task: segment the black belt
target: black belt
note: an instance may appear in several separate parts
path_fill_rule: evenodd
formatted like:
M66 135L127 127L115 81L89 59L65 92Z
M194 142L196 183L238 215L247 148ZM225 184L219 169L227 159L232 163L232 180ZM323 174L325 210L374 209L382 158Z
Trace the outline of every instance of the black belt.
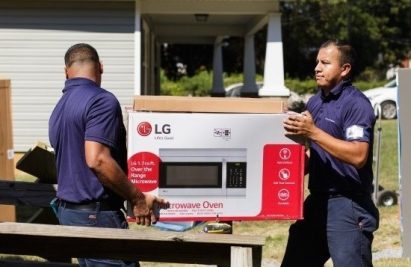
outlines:
M99 201L83 203L75 203L62 200L60 200L60 207L73 210L92 211L98 211L96 210L103 211L113 211L120 210L121 206L105 201Z
M330 192L326 195L328 195L328 198L333 198L344 197L344 195L336 192Z
M335 198L344 197L344 195L337 193L329 193L323 192L325 193L311 193L312 196L315 197L323 199L330 199Z

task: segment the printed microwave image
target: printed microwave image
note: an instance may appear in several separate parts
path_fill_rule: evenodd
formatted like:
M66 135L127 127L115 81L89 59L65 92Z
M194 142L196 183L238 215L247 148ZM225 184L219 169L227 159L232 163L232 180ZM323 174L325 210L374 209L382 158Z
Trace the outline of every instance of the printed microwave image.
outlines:
M246 197L247 176L246 149L242 148L221 149L219 148L183 149L174 148L170 149L159 149L160 162L159 195L166 196L210 196L233 197Z

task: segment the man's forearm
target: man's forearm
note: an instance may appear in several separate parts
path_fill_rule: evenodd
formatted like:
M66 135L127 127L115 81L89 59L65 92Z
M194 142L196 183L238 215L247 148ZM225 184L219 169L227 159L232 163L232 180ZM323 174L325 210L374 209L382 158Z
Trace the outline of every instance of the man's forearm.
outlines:
M85 156L88 167L94 172L102 184L116 193L120 196L127 200L131 201L133 204L139 200L144 199L144 194L139 190L129 181L127 176L116 161L112 158L110 149L106 146L100 143L93 141L85 141Z
M326 151L333 156L338 159L352 165L357 168L361 168L365 163L367 159L368 153L368 143L364 142L356 141L347 141L335 138L322 130L318 128L313 135L309 136L310 139L317 144Z
M101 160L101 164L99 164L97 168L93 169L102 184L110 189L125 199L132 202L136 202L136 198L144 199L144 194L133 185L128 179L126 175L117 163L110 157L106 157Z

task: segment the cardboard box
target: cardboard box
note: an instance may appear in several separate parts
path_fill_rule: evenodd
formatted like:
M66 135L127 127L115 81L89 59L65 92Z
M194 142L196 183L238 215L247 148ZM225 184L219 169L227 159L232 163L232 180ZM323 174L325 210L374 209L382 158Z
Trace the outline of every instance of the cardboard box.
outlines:
M23 156L16 164L16 168L27 173L32 175L38 178L40 183L44 183L57 184L57 174L54 150L51 147L44 143L39 141L39 142L27 151Z
M128 177L140 190L165 197L172 205L169 209L160 211L160 219L165 221L182 220L255 220L278 219L302 219L304 163L304 146L284 136L282 123L287 115L272 111L265 114L254 113L258 108L231 106L236 112L222 113L147 112L131 111L128 115ZM137 111L144 106L156 110L166 103L162 97L155 97L144 104L139 101L135 102ZM208 111L225 103L235 103L229 99L212 98L218 102L209 102ZM167 109L176 110L175 101L168 102ZM183 106L183 111L192 110L194 106ZM258 99L252 99L250 105L258 104ZM249 111L249 113L236 113L242 109ZM272 109L281 109L277 106Z
M133 111L145 111L168 112L195 112L228 113L282 113L286 106L285 102L277 99L267 98L231 98L209 97L194 97L172 96L135 96L133 106Z

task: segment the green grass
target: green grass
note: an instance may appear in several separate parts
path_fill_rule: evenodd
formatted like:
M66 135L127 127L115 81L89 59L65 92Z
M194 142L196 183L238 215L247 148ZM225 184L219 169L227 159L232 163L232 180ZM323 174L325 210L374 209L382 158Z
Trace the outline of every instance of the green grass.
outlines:
M398 142L397 144L398 135L397 137L398 129L397 120L382 120L380 125L378 120L376 124L374 152L375 157L377 156L376 154L378 139L378 128L381 128L380 134L381 138L380 145L381 143L380 156L380 163L379 184L383 186L384 188L395 191L399 189L398 162ZM374 170L376 170L376 166L374 166Z
M411 266L411 262L410 260L396 259L386 259L384 260L383 260L375 262L374 267L409 267Z

